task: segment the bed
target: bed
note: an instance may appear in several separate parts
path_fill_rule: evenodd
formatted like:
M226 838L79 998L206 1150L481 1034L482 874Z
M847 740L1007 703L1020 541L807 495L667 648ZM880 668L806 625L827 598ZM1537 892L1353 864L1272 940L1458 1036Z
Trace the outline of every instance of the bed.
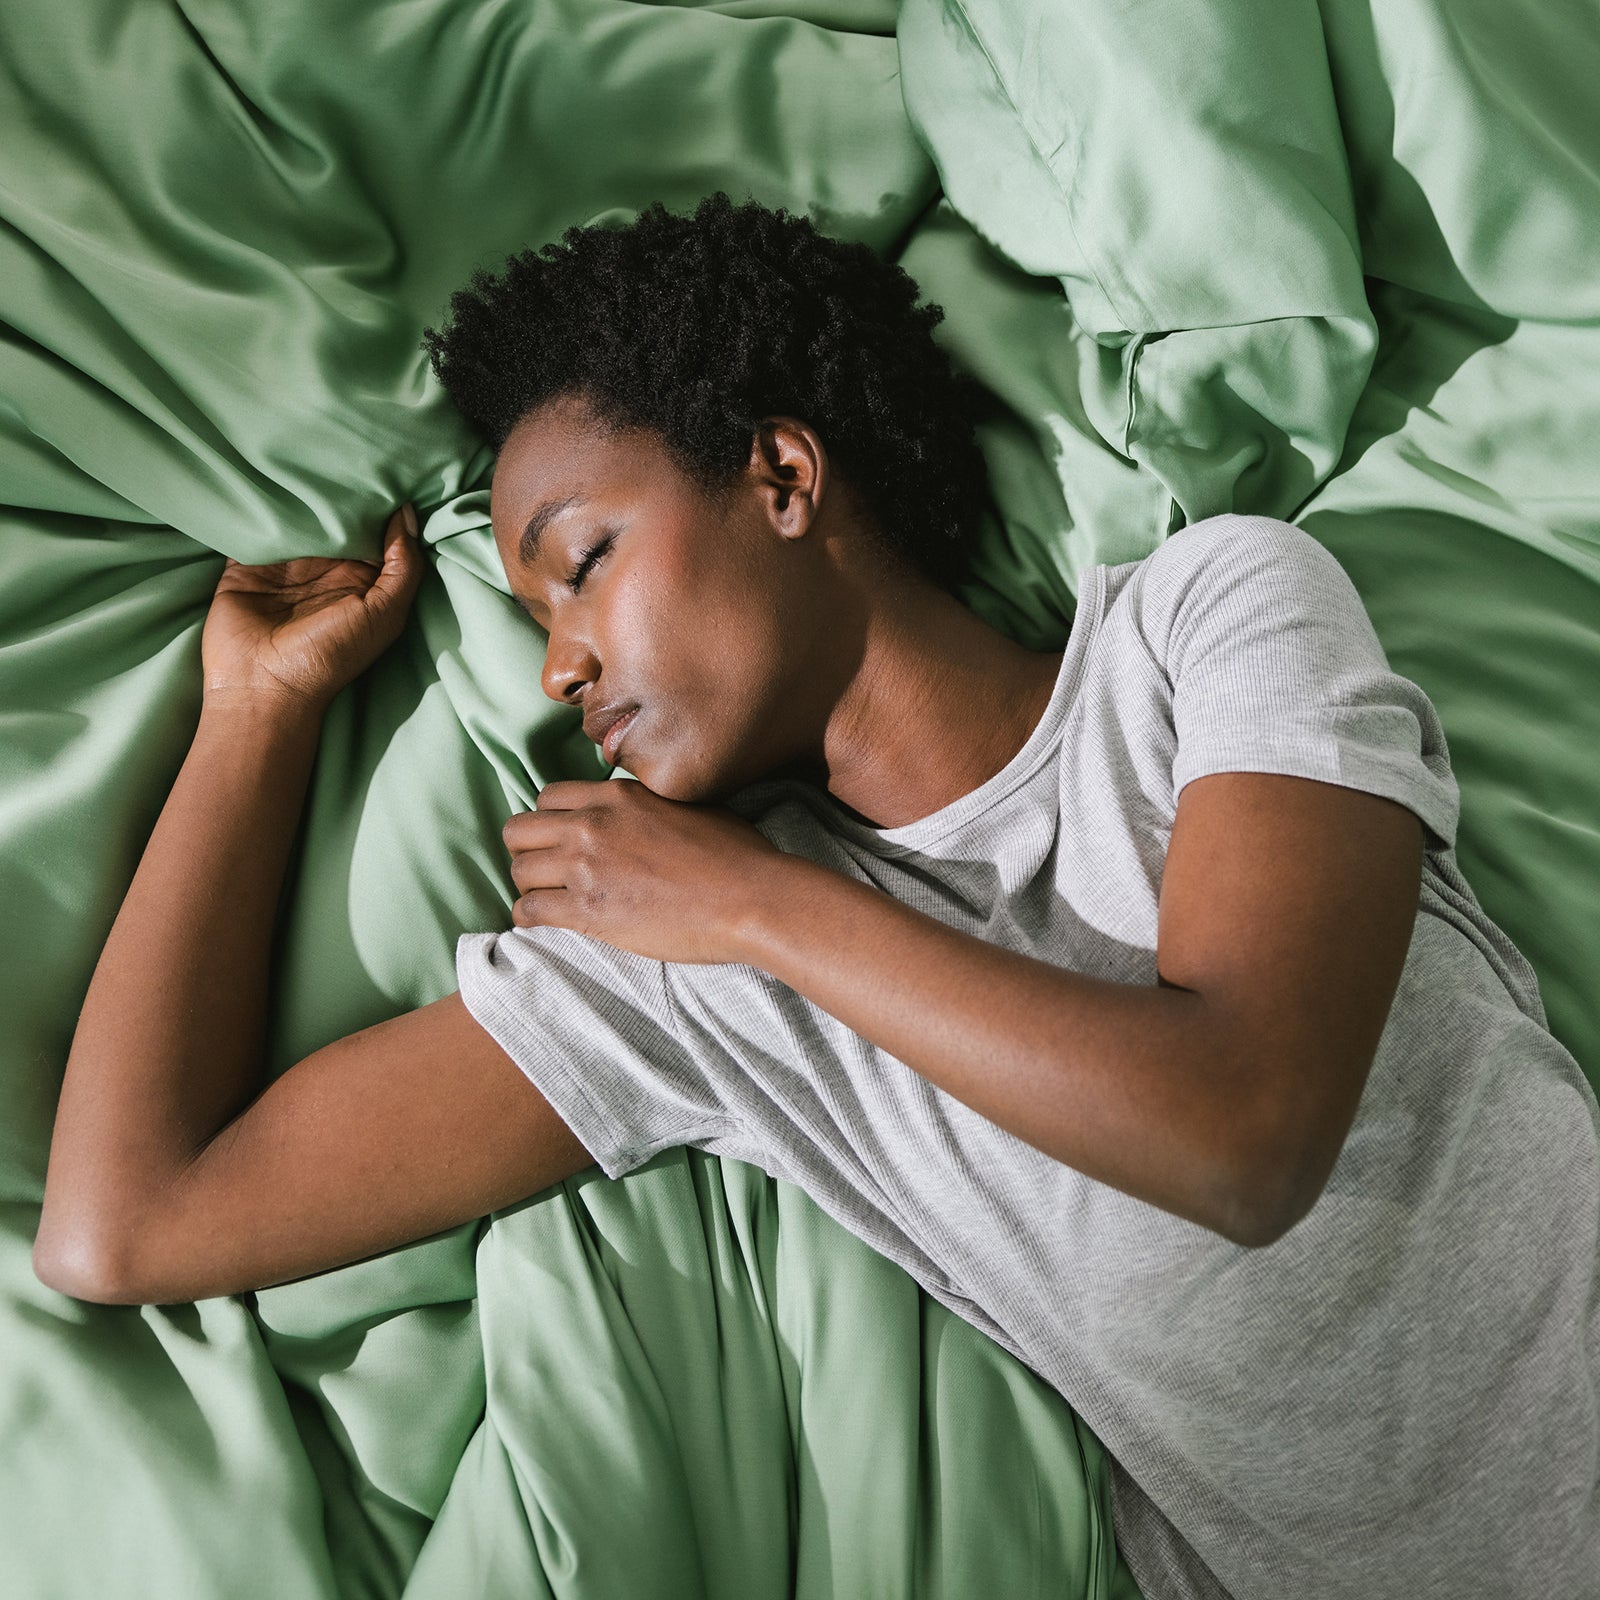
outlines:
M1009 0L739 0L696 6L597 0L11 2L0 14L0 1431L0 1594L46 1597L625 1596L1138 1596L1113 1540L1105 1449L1064 1398L785 1184L752 1167L680 1148L613 1183L595 1168L467 1227L308 1280L186 1306L90 1306L43 1287L30 1269L56 1096L83 991L198 720L200 628L223 561L376 554L389 509L416 500L430 564L404 637L330 709L276 928L267 1070L453 989L456 936L511 923L500 826L552 778L606 776L576 717L538 693L543 638L511 601L486 522L490 459L432 382L418 339L474 267L655 199L682 210L716 188L791 208L902 263L946 315L936 335L990 394L980 433L994 492L966 599L1030 647L1060 648L1088 568L1143 557L1184 524L1229 509L1293 519L1333 551L1360 591L1391 661L1439 707L1462 797L1458 860L1484 905L1534 964L1552 1031L1600 1085L1600 922L1600 161L1600 34L1593 4L1196 0L1136 6Z

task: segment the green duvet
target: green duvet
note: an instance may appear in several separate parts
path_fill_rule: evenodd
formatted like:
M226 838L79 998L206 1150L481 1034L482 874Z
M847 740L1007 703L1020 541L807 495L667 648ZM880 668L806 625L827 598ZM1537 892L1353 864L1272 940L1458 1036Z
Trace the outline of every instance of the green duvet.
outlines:
M598 0L10 0L0 12L0 1465L0 1595L26 1597L874 1596L1131 1597L1112 1539L1104 1449L1061 1396L778 1180L698 1151L669 1151L618 1183L590 1171L471 1226L302 1282L190 1306L88 1306L39 1285L30 1264L57 1093L79 1002L200 712L199 633L223 561L377 552L386 512L408 497L421 509L431 564L404 638L331 708L277 925L268 1061L276 1073L328 1041L450 992L457 935L509 926L512 895L498 830L549 779L606 773L574 714L539 694L543 638L509 599L486 522L490 458L443 401L417 342L471 272L576 224L725 190L791 208L902 263L947 314L936 335L993 396L980 432L995 492L967 599L994 623L1040 649L1064 641L1087 567L1142 557L1183 522L1232 508L1296 519L1345 564L1391 657L1439 706L1462 792L1461 868L1537 971L1553 1031L1599 1084L1600 640L1600 22L1594 4L1183 0L1141 6L1056 0L735 0L699 7Z

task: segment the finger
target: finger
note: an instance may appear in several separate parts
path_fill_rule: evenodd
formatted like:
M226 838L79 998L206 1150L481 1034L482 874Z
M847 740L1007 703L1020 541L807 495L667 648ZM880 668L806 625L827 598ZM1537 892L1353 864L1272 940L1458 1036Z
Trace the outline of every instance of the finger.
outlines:
M548 889L568 889L569 858L566 852L552 849L519 852L512 862L511 881L519 893Z
M617 786L610 780L561 780L544 785L536 797L536 807L541 811L568 810L610 801L613 797L610 792Z
M563 814L553 812L542 817L536 812L525 812L512 816L502 827L502 843L514 853L523 850L534 850L547 848L557 842L566 824Z
M392 512L384 524L379 561L364 563L375 566L381 565L383 556L389 549L392 541L397 535L403 538L407 532L400 509Z
M536 889L519 897L511 910L514 925L525 927L542 926L570 926L574 911L573 899L566 889Z
M400 514L397 510L386 525L382 563L368 593L381 602L400 598L416 587L426 563L419 540L409 536Z

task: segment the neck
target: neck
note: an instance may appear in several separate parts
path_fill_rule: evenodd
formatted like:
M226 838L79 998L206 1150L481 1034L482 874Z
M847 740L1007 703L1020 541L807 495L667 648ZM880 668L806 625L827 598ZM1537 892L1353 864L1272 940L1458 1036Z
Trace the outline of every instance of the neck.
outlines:
M824 724L821 760L806 776L825 787L835 800L873 827L899 827L938 811L980 786L1014 758L1041 721L1058 674L1063 653L1030 651L992 627L955 598L931 585L917 584L883 595L868 616L855 669Z

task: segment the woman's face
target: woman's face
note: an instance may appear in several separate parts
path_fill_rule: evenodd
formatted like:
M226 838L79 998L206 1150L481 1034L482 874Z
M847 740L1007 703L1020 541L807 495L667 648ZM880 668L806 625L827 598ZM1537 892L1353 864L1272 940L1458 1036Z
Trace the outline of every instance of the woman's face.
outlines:
M818 749L836 672L818 660L824 646L813 621L829 584L818 538L799 538L820 495L796 493L816 464L803 459L788 472L782 442L774 447L771 474L749 473L723 498L709 496L677 467L651 432L602 430L579 398L564 397L523 418L498 455L491 492L491 519L498 550L514 596L549 636L541 687L550 699L582 709L586 734L600 743L618 707L630 718L602 751L657 793L679 800L716 800Z

